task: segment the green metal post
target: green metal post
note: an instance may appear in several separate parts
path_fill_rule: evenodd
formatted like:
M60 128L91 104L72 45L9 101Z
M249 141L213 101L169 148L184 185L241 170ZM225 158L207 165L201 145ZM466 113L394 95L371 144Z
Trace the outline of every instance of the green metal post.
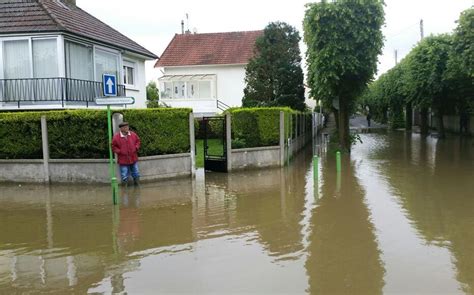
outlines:
M336 170L337 172L341 172L341 155L340 151L337 151L336 156Z
M107 113L108 127L109 149L109 166L111 181L113 204L116 205L119 203L118 200L118 185L117 180L115 176L115 168L113 155L112 146L112 127L111 120L112 122L110 105L107 105Z
M318 178L319 170L319 164L318 166L319 159L317 155L316 154L313 158L313 164L314 174L314 178L315 182L317 182L319 177Z

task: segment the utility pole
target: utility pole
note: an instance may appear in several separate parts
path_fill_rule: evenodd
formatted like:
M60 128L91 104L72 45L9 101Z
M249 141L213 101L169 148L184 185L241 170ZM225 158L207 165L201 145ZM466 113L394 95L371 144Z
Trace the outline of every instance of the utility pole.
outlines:
M420 33L421 39L419 40L423 40L424 36L424 30L423 23L423 19L421 19L420 22Z
M395 65L399 64L398 63L398 52L396 48L394 52L395 60Z

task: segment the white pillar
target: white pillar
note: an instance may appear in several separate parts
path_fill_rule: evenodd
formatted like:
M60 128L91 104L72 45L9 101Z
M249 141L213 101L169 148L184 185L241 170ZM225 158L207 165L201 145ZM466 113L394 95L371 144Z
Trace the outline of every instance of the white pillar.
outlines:
M226 125L226 144L227 164L227 170L229 173L232 169L232 146L231 127L231 115L232 114L228 113L225 115Z
M196 169L195 164L195 137L194 116L192 112L189 115L189 123L190 149L191 169L191 174L194 178Z
M280 136L279 140L280 152L280 165L282 168L285 164L285 115L283 111L280 111L280 117L279 126Z
M47 125L46 116L41 116L41 121L42 141L43 158L44 174L44 181L45 183L49 183L50 181L49 166L49 147L48 136Z

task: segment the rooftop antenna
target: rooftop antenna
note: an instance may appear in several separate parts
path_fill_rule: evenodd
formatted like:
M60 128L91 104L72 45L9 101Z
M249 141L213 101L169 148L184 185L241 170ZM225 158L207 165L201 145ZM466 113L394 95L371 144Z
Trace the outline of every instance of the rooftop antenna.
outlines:
M187 27L187 29L185 33L188 34L192 33L191 32L189 29L189 17L188 13L186 13Z
M181 31L183 35L184 33L184 20L182 20L181 23Z

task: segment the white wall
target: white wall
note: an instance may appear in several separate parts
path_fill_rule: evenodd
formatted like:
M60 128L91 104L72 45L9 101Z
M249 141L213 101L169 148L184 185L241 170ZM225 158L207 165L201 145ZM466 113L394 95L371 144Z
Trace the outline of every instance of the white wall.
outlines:
M126 86L126 96L130 96L135 98L135 104L128 107L131 108L146 108L146 88L145 65L145 60L130 56L131 55L122 55L123 61L128 61L134 63L135 67L135 83L134 87ZM123 76L123 66L122 69L122 78Z
M198 66L176 67L166 67L161 69L165 75L186 75L209 74L216 75L216 99L232 107L237 106L241 106L243 94L243 90L245 86L244 77L245 79L245 65L215 65L211 66ZM217 109L215 100L185 99L162 99L163 102L173 107L191 107L195 113L211 113L220 112Z

